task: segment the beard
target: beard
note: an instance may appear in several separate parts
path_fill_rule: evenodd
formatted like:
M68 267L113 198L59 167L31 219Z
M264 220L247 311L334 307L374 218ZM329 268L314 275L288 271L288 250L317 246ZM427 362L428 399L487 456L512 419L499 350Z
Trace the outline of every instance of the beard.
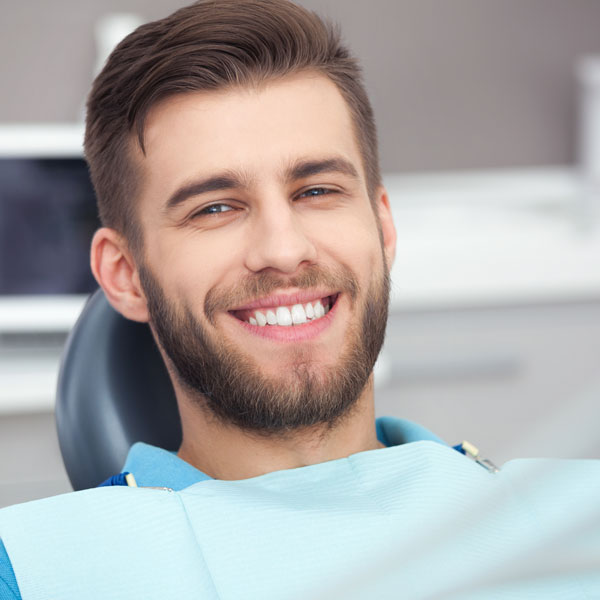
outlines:
M299 346L290 364L279 377L261 374L259 362L227 340L220 339L198 320L188 306L180 306L167 298L155 277L145 265L139 266L140 280L147 299L151 326L158 344L171 367L170 372L189 393L192 399L222 422L256 434L277 435L317 425L332 427L352 411L368 381L384 341L388 312L390 283L384 256L382 271L378 280L372 281L356 316L348 326L345 348L335 365L324 368L311 358L310 351ZM214 326L217 313L242 304L246 301L286 287L309 288L319 285L346 293L354 306L358 301L359 285L350 269L343 267L334 272L315 265L310 265L297 277L285 278L266 272L246 277L229 289L211 289L205 298L204 310L208 323Z

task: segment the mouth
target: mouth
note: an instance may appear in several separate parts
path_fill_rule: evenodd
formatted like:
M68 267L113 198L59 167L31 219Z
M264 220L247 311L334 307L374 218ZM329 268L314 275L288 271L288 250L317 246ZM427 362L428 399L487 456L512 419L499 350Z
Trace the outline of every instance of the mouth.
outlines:
M260 306L253 306L229 311L235 318L249 325L260 328L279 327L302 327L325 318L334 307L339 297L339 292L330 295L314 298L307 301L300 298L287 302L285 298L275 297L259 301Z

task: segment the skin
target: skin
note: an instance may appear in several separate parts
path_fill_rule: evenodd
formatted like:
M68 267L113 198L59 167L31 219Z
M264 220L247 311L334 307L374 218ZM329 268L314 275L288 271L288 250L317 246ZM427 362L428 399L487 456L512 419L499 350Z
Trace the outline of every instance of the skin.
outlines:
M264 374L286 384L298 364L307 365L319 374L338 361L350 338L349 324L357 320L368 292L384 269L383 254L391 267L397 241L385 188L377 188L373 207L367 193L365 174L348 107L334 84L319 73L302 73L272 81L259 87L182 94L162 102L150 111L145 132L146 155L136 151L144 182L137 203L144 239L144 261L172 302L189 308L211 335L235 345ZM177 380L168 361L183 424L183 442L178 456L217 479L243 479L269 472L313 464L380 447L375 434L372 374L353 410L332 428L317 426L274 436L253 434L214 419ZM273 339L253 333L226 310L219 310L210 321L204 312L204 299L211 290L234 288L239 279L268 271L285 279L299 274L310 264L333 269L342 265L350 269L361 286L356 300L343 293L339 296L334 317L326 328L301 340ZM136 260L117 231L102 227L93 238L91 268L112 306L127 318L148 323L149 315ZM239 186L189 196L169 209L168 202L180 188L225 172L237 174ZM336 158L353 167L354 175L336 168L290 180L290 167L302 161L319 161ZM285 295L300 291L285 285L274 294ZM374 210L380 221L381 242Z

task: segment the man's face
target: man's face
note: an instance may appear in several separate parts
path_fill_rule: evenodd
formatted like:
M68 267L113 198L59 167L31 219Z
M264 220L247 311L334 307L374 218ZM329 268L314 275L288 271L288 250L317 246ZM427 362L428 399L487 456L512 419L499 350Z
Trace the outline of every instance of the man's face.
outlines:
M145 240L139 275L148 301L151 323L177 382L219 417L242 428L274 432L321 423L333 423L351 409L365 387L383 340L389 291L386 260L393 254L393 240L382 245L377 219L369 200L362 164L348 109L335 85L321 75L307 74L278 80L260 88L186 94L167 100L151 111L146 126L146 157L142 160L143 182L139 213ZM379 198L377 209L385 213L387 205Z

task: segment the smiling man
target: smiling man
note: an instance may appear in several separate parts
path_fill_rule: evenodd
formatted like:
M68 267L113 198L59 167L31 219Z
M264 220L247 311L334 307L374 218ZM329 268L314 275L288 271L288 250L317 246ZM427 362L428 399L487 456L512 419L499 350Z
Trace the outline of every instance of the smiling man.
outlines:
M372 369L384 338L389 290L388 273L394 251L395 237L387 196L380 184L369 186L350 110L336 85L325 75L307 67L296 72L215 91L195 91L161 100L148 112L144 125L144 154L139 148L134 155L143 174L136 209L140 232L139 246L131 251L127 240L116 228L99 229L92 244L92 269L114 307L129 318L150 323L172 376L182 416L183 442L179 456L218 479L242 479L275 470L320 462L377 447L373 408Z
M136 30L117 47L94 84L88 103L85 147L103 224L93 239L91 267L112 306L128 319L148 323L170 373L182 421L183 440L178 453L135 443L123 468L130 486L112 485L0 510L0 599L159 598L245 599L382 598L591 598L600 596L600 467L596 461L513 461L498 471L467 444L455 450L421 427L398 419L375 419L372 370L384 338L395 237L388 198L381 182L373 116L357 65L335 31L314 14L285 0L203 1Z

